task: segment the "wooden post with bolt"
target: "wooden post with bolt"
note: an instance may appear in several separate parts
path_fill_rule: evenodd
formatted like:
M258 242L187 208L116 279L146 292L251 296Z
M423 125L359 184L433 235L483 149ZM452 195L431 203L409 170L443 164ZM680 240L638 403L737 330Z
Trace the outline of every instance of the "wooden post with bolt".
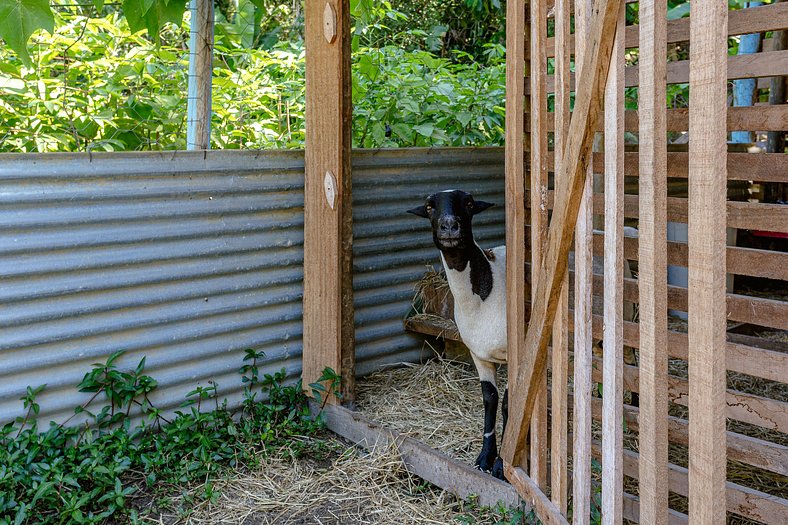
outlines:
M306 82L306 135L305 158L304 243L303 384L307 385L319 378L327 366L342 376L342 402L353 403L355 362L352 275L352 237L350 152L351 148L351 82L350 69L349 8L348 0L307 0L305 6Z

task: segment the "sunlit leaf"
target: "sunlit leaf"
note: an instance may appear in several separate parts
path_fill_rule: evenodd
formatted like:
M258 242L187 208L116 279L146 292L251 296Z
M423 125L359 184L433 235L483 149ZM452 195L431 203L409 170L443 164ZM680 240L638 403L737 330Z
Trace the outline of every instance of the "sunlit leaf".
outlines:
M47 0L0 0L0 35L5 41L19 56L26 65L32 65L27 48L27 42L31 35L38 29L44 29L50 33L54 32L54 18Z

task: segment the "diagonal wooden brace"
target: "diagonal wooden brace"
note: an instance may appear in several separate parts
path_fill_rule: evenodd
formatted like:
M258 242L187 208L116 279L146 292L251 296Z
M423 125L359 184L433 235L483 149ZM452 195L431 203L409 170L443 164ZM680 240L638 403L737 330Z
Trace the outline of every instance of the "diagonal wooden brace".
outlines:
M556 200L547 240L547 248L542 259L541 273L534 277L536 297L524 346L518 360L517 382L510 386L509 417L502 448L502 459L511 466L516 452L522 448L533 410L539 382L546 370L547 351L562 281L567 269L567 262L588 165L591 159L593 138L602 109L603 97L614 39L618 12L622 0L596 0L592 12L590 38L586 53L587 61L583 64L579 79L575 107L571 119L563 157L562 171L555 179L563 182L555 191Z

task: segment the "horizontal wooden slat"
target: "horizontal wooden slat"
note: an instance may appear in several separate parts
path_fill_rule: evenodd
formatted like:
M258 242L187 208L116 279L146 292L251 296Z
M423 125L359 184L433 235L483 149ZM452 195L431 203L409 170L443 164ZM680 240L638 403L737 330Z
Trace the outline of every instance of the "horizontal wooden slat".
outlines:
M728 389L726 393L727 411L727 417L735 420L786 433L788 429L788 403ZM670 374L668 378L668 393L670 401L681 406L687 406L689 400L687 380ZM639 392L638 380L639 376L639 368L635 366L624 364L624 389L633 392ZM595 357L592 372L593 380L598 383L602 383L602 359ZM594 316L595 325L601 325L601 316ZM631 346L625 337L625 344ZM595 336L597 331L595 326Z
M726 346L726 369L733 371L778 382L785 382L788 377L788 353L749 346L729 341ZM687 360L688 350L686 334L674 331L668 331L668 350L670 357ZM686 311L687 297L686 288L668 286L668 307ZM639 349L639 323L627 321L624 328L625 344ZM732 316L745 317L750 298L741 302L736 294L728 294L728 309L736 311ZM624 300L635 303L638 301L637 281L633 279L625 279ZM785 310L788 306L785 302L771 300L763 310L767 311L775 306L780 306L778 315L783 318L778 322L758 318L758 322L766 322L783 325L786 321ZM601 275L594 274L594 295L602 297L603 280ZM601 340L601 316L594 316L594 337Z
M728 180L732 180L788 183L788 155L781 153L727 153L727 164ZM674 178L688 178L688 152L667 152L667 177ZM639 175L638 152L625 152L625 175L635 177ZM595 173L603 173L604 165L604 153L594 153L593 160L593 168ZM554 167L552 155L548 155L548 169L552 171Z
M635 523L640 523L640 510L639 497L625 492L623 494L623 516L625 519ZM668 525L688 525L688 516L672 509L669 509L668 514Z
M758 277L788 281L788 252L729 246L725 249L727 253L726 271L731 274ZM688 255L687 242L667 241L667 261L668 265L687 267ZM624 237L624 258L631 261L638 261L638 238ZM604 255L604 236L603 232L595 231L594 236L594 256L600 256Z
M493 506L502 503L507 506L515 507L520 505L520 499L512 486L451 457L413 438L401 434L367 418L362 414L340 406L328 404L322 410L327 428L351 442L368 450L384 450L390 447L396 448L407 470L420 477L463 499L474 497L481 505ZM309 407L315 417L321 412L316 403L312 402Z
M729 56L727 62L727 79L755 78L788 75L788 50ZM689 83L689 60L671 62L667 63L667 84ZM639 79L638 66L628 66L625 71L625 87L637 87ZM554 75L548 75L546 79L548 93L554 92ZM570 75L570 89L574 89L574 75Z
M728 320L742 322L784 330L788 330L788 302L765 298L729 293L726 298ZM688 293L687 288L668 285L668 308L687 312L688 306ZM639 300L637 279L624 279L624 300L635 303ZM599 274L594 274L594 294L601 297L603 293L603 276ZM783 379L788 379L786 374Z
M727 131L747 130L758 131L788 131L788 104L776 105L757 106L743 107L729 107L727 113ZM666 115L666 130L671 131L688 131L688 108L668 109ZM630 110L625 112L625 130L636 133L639 129L638 110ZM554 121L548 118L548 132L554 131ZM603 131L603 123L597 125L597 131Z
M760 439L728 431L726 439L728 450L728 459L737 461L782 475L788 475L788 447ZM670 442L684 446L688 446L688 421L674 416L668 416L668 429ZM635 432L639 431L639 409L628 405L624 405L624 418L627 428ZM602 406L601 399L592 398L592 414L595 420L601 420Z
M788 500L731 482L726 482L726 489L727 511L733 513L762 522L768 525L783 525L788 509ZM686 468L673 464L668 464L669 478L668 482L670 491L685 497L689 495L688 478L688 472ZM624 448L623 453L623 460L624 474L635 479L639 479L638 453ZM592 452L596 458L601 459L601 445L600 441L593 441L592 446Z
M765 6L729 11L728 16L728 35L734 35L770 31L788 28L788 4L784 3L775 3ZM690 17L667 21L667 43L689 42L689 29ZM639 46L639 26L631 25L626 28L625 37L625 47L630 48L635 48ZM552 58L555 54L555 38L547 38L547 56ZM570 40L571 51L574 51L574 35Z
M731 228L755 230L773 232L788 233L788 205L727 201L727 226ZM687 223L688 198L670 197L667 200L667 213L669 222ZM638 218L638 197L634 195L625 195L624 204L624 217L629 218ZM599 211L598 215L604 215L600 212L604 209L604 196L600 194L594 194L594 209ZM553 209L553 191L548 191L548 209Z
M728 246L727 251L727 272L733 274L784 280L788 281L788 253L783 252ZM688 256L686 243L671 241L667 241L667 261L668 265L687 267ZM624 258L633 261L638 261L638 238L627 237L624 241ZM603 255L604 247L603 240L603 233L595 232L594 239L594 254L598 256Z

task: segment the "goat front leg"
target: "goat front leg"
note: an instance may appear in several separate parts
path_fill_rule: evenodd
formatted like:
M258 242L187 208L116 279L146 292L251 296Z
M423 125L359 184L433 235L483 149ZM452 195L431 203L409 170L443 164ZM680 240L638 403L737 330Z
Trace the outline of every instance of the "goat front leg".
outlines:
M473 359L478 371L480 379L484 408L483 444L481 452L478 457L475 464L481 470L487 472L492 471L495 462L498 458L498 454L495 430L496 416L499 398L498 390L496 384L496 368L494 363L480 360L475 358Z
M491 472L493 476L499 479L506 480L502 459L501 457L497 457L494 462L493 467ZM505 390L502 405L502 433L505 433L508 417L508 385Z

